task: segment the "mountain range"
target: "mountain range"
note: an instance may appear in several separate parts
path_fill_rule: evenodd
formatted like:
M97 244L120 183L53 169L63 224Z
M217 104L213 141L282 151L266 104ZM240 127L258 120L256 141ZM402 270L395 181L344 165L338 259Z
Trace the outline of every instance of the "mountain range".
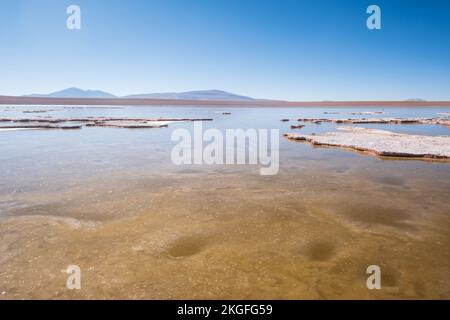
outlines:
M62 98L116 98L139 99L161 99L184 100L206 100L229 101L249 101L254 100L253 98L239 95L219 90L206 90L182 92L178 93L176 92L160 93L138 94L119 97L104 91L96 90L85 90L77 88L70 88L48 94L33 94L25 96L27 97Z

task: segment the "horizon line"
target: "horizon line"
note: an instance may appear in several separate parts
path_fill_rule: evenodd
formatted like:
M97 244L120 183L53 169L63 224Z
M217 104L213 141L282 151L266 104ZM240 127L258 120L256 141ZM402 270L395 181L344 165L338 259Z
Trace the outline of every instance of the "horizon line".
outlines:
M0 95L0 105L4 105L8 104L13 105L80 105L112 105L147 106L164 105L169 106L173 105L186 106L191 106L195 105L204 106L238 106L271 107L322 106L372 106L376 107L411 106L418 106L423 107L427 106L444 107L450 107L450 100L333 100L311 101L298 101L276 100L259 99L239 101L240 100L200 100L178 99L163 99L141 98L66 98L44 97L10 96Z

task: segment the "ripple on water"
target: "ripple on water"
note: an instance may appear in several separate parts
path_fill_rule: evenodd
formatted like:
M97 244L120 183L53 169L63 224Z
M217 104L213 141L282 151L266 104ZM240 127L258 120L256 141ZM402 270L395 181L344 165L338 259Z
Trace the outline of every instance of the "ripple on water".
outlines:
M379 225L393 227L399 229L410 230L414 227L407 222L412 217L404 210L396 207L359 203L351 203L343 205L339 208L339 212L343 214L353 221L356 222L372 226Z
M309 260L316 261L328 261L332 259L336 254L336 245L328 241L321 240L317 241L313 241L306 246L304 254Z
M377 179L377 181L381 182L381 183L392 186L402 186L402 188L405 184L405 179L400 177L392 176L384 176L382 177Z
M174 258L183 258L192 256L197 254L204 250L208 243L208 239L204 237L200 236L186 236L188 237L183 237L176 240L168 247L167 251L170 256Z

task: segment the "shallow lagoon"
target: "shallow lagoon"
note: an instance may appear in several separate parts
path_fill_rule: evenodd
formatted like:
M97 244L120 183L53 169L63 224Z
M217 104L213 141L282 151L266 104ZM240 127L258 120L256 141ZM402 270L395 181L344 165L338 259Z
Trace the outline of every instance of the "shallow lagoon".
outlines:
M102 128L84 128L78 131L52 131L40 130L0 132L0 238L0 292L6 292L1 298L313 298L450 298L450 227L450 167L448 163L407 160L387 160L338 149L313 147L280 139L280 173L274 177L261 177L258 166L176 166L171 163L170 150L176 144L169 139L175 128L192 128L192 123L181 123L158 129L135 130ZM449 108L282 108L166 107L83 108L43 107L37 108L56 110L45 114L22 114L37 107L0 107L0 117L22 117L51 116L57 118L95 116L126 117L215 118L204 128L280 128L280 133L289 132L291 123L280 122L282 118L433 117ZM450 129L441 126L402 125L365 125L393 131L431 135L449 135ZM66 275L60 271L70 264L80 265L83 274L82 290L74 292L65 288ZM382 268L382 290L372 292L366 288L366 267L374 263ZM336 129L332 124L309 124L301 132L317 133ZM358 111L385 111L383 115L347 115Z

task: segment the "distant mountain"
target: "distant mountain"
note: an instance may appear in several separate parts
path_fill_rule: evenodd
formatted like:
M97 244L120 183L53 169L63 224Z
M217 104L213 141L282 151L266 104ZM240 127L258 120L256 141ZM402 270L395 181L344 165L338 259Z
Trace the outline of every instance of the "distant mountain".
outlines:
M48 94L36 94L28 95L28 97L33 97L66 98L115 98L117 97L107 92L96 90L84 90L77 88L70 88L59 91Z
M123 98L130 98L153 99L163 99L186 100L217 100L224 101L222 100L239 101L249 101L254 99L250 97L238 95L231 93L219 90L203 90L199 91L193 91L177 93L176 92L170 93L154 93L148 94L130 95Z
M255 99L250 97L238 95L220 90L202 90L200 91L193 91L177 93L176 92L168 93L158 93L142 94L130 95L120 98L134 99L162 99L185 100L207 100L230 101L250 101ZM96 90L84 90L77 88L69 88L64 90L48 94L35 94L25 96L27 97L35 97L58 98L119 98L107 92Z

